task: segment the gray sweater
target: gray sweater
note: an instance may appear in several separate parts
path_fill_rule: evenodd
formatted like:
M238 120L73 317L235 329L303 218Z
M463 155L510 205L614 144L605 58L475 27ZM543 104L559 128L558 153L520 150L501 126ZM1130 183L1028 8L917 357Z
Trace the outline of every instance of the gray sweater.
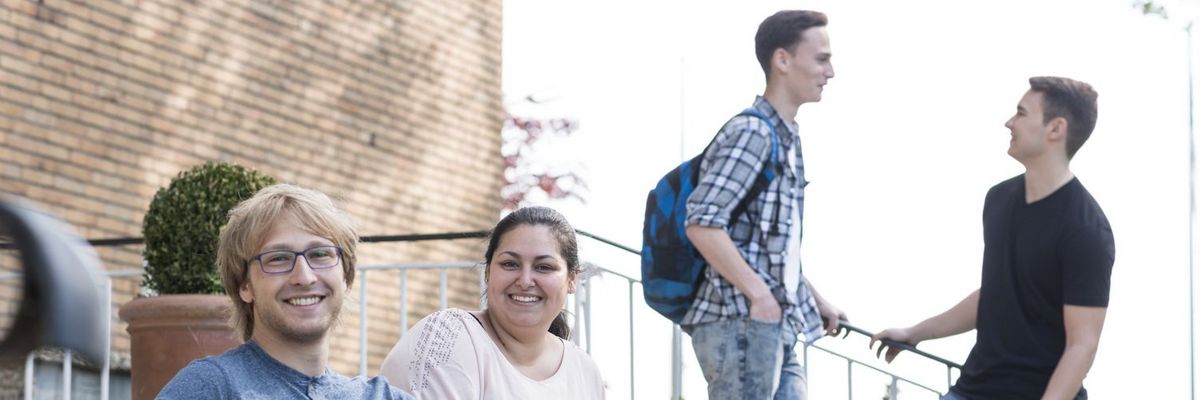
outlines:
M395 399L408 400L414 398L389 384L385 378L345 377L328 369L320 376L310 377L281 363L268 355L253 340L216 357L211 356L191 362L172 379L158 395L156 399Z

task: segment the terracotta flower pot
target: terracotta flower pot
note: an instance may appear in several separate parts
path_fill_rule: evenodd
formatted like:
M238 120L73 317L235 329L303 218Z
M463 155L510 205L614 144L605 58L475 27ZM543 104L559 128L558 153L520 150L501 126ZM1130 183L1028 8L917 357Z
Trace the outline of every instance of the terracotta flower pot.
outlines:
M209 355L218 355L243 343L241 337L234 332L228 321L231 304L229 298L223 295L166 295L157 297L137 298L123 305L119 311L120 318L128 323L131 345L131 386L133 400L152 400L176 374L191 361Z

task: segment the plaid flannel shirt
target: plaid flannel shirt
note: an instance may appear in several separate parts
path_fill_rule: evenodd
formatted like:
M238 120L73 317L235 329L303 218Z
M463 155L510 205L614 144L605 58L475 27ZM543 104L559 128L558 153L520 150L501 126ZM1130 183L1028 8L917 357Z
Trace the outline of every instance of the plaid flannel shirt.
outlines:
M791 221L792 207L799 207L802 220L805 179L799 138L794 121L784 121L765 99L759 95L752 106L770 118L778 136L781 160L790 154L792 146L796 146L794 170L785 162L783 170L746 208L736 220L731 220L731 213L741 199L746 196L770 155L770 128L758 117L744 116L732 119L718 132L715 141L703 158L700 168L701 176L696 188L687 201L687 224L725 229L748 264L768 286L781 307L787 333L804 335L807 344L822 336L822 322L813 296L803 276L796 292L788 294L784 282L785 257L799 257L798 253L786 255L792 222L801 225L803 221ZM687 326L749 316L749 301L735 286L712 268L707 268L696 297L682 324Z

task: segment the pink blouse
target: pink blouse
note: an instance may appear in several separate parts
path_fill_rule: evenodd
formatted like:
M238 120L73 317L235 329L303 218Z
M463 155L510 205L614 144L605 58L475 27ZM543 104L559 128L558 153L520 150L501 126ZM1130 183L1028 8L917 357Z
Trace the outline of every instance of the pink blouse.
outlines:
M479 322L469 312L458 309L448 309L428 315L411 328L393 348L383 363L380 373L392 384L413 394L419 399L481 400L486 399L571 399L588 400L605 398L604 383L596 365L590 356L569 341L564 341L564 354L558 370L549 378L537 381L525 376L510 363Z

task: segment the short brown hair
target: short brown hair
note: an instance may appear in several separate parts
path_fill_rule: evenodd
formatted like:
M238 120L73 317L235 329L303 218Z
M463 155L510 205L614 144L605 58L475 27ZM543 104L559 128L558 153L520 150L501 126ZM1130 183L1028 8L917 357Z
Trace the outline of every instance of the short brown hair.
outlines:
M828 21L827 16L821 12L805 10L785 10L777 12L760 23L755 37L756 55L765 75L769 78L770 72L770 60L776 49L782 48L791 53L802 40L803 32L811 28L827 26Z
M1050 122L1054 118L1064 118L1068 124L1068 132L1066 144L1066 148L1068 159L1072 158L1083 144L1090 136L1095 126L1098 114L1097 103L1098 94L1089 84L1068 78L1043 76L1029 78L1031 90L1042 94L1043 124Z
M341 248L342 266L347 287L351 285L355 276L357 232L348 215L336 207L330 198L321 192L288 184L277 184L263 189L231 210L229 220L220 232L217 256L217 262L224 288L234 305L231 317L232 326L247 340L251 338L254 327L253 305L242 300L238 292L247 283L250 261L265 243L276 222L288 217L294 218L300 228L312 234L328 239Z

